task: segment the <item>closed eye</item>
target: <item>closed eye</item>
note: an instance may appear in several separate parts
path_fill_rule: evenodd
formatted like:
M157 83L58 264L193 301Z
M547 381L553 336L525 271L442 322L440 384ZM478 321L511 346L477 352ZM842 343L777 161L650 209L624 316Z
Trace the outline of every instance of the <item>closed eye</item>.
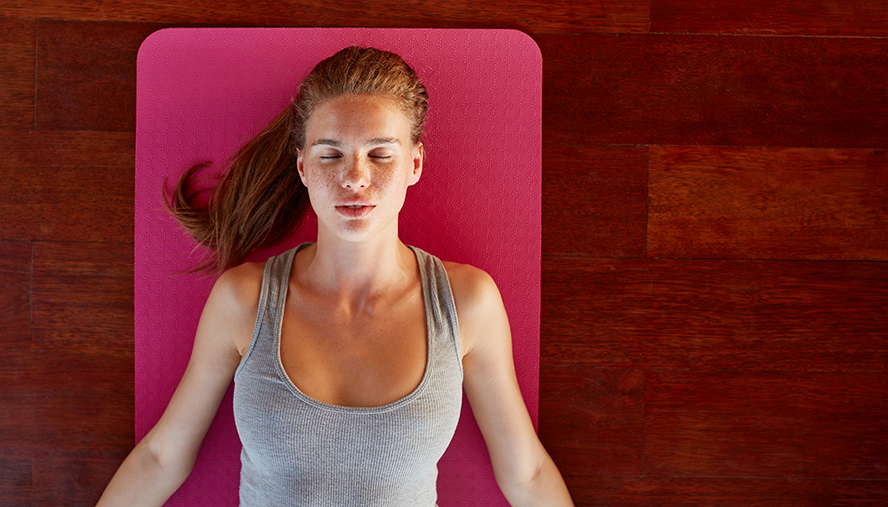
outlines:
M371 150L368 155L372 159L380 161L388 161L393 159L394 155L390 149L384 148L376 148L378 149Z

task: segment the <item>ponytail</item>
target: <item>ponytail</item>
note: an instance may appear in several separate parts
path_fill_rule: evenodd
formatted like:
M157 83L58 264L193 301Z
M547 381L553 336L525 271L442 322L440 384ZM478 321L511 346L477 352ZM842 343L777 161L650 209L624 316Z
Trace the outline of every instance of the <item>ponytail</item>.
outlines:
M163 197L170 212L198 243L209 249L211 253L190 272L219 273L242 262L252 251L277 245L294 233L309 208L308 193L299 176L296 165L296 147L292 134L295 118L292 103L262 131L233 155L211 198L204 204L198 199L202 191L196 187L196 173L208 164L194 166L184 173L170 194Z

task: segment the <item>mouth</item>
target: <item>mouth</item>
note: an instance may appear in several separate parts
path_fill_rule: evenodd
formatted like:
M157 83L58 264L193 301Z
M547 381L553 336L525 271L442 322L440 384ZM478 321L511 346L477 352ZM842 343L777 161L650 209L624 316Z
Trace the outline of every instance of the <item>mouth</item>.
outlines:
M376 206L364 204L351 204L347 205L340 205L336 206L337 211L343 216L347 218L363 218L371 212Z

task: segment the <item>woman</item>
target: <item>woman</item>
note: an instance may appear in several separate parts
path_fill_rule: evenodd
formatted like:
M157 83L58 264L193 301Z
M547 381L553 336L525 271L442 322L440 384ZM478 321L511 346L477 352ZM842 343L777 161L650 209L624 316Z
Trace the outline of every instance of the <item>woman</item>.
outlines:
M489 450L497 481L511 505L573 505L560 474L538 440L519 391L514 369L508 322L498 290L489 275L474 267L442 261L398 240L398 216L408 188L421 178L424 154L421 136L427 109L427 93L414 72L397 54L352 46L319 63L300 86L295 102L236 154L210 203L202 206L192 187L193 168L180 181L171 203L175 215L198 241L212 248L215 256L207 267L223 271L212 290L199 322L190 363L163 416L120 466L98 505L161 505L190 474L201 442L233 377L235 381L234 413L242 445L241 506L329 505L434 506L437 465L456 428L464 388ZM261 263L241 263L251 251L279 243L294 231L309 203L318 216L318 239Z

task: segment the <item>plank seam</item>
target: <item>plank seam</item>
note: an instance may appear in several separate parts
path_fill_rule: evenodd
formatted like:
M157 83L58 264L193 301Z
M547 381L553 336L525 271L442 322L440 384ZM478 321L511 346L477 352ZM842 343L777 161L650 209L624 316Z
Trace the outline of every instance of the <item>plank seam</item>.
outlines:
M804 38L827 39L854 39L877 40L888 40L888 36L862 36L840 35L816 35L794 34L775 34L743 33L717 33L695 32L646 32L650 35L679 35L702 36L717 36L740 37L764 37L787 38ZM632 35L638 32L631 32L626 35Z

